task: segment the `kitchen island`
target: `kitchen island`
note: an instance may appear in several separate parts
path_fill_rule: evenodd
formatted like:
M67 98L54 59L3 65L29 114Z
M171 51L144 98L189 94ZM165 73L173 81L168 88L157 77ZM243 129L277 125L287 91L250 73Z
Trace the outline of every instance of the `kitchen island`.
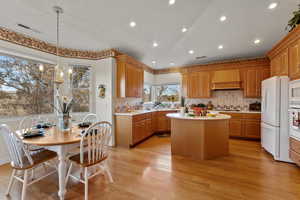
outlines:
M219 157L229 155L229 119L232 118L228 115L223 114L219 114L214 117L192 117L178 113L171 113L166 115L171 119L171 147L172 155L178 155L193 158L191 159L202 160L211 159Z

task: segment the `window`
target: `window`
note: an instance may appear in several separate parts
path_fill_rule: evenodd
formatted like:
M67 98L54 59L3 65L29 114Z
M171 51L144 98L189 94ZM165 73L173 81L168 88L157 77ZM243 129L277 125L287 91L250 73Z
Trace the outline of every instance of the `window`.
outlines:
M149 85L144 85L143 98L143 102L151 102L151 86Z
M35 61L18 57L0 54L0 117L15 116L22 116L36 114L53 113L53 109L52 105L54 101L54 66L52 65ZM42 71L38 68L40 64L44 65Z
M180 91L180 85L178 84L167 84L169 85L164 85L154 86L154 93L155 101L162 102L177 102L179 101Z
M72 82L72 93L75 103L73 107L73 112L89 112L90 108L89 109L90 101L90 67L86 66L78 65L73 65Z

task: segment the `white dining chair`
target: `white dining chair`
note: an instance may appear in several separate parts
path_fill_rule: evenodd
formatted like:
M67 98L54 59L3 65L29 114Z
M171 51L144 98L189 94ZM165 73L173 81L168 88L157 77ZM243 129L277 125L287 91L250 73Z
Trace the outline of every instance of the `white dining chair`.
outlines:
M91 114L87 114L83 119L82 122L91 122L93 124L97 122L99 122L98 118L96 114L90 113Z
M34 127L38 121L38 119L32 116L27 116L23 118L19 124L18 129L19 130L25 129L26 130L30 129Z
M109 144L111 137L112 125L108 122L98 122L94 124L83 133L81 137L80 148L80 153L72 156L69 159L71 162L67 175L66 182L67 184L69 177L71 177L85 184L85 200L88 200L88 180L102 172L104 172L107 176L109 181L113 183L113 179L107 163L109 151ZM72 170L73 164L79 165L81 171L84 170L84 178L79 175L72 174ZM93 173L89 173L89 168L92 168ZM98 171L94 171L95 167L97 167Z
M26 194L26 190L28 186L56 172L56 168L37 178L33 180L28 180L29 172L32 170L53 159L57 156L55 152L43 149L42 151L37 152L33 154L25 148L25 146L21 139L15 132L10 130L6 125L0 125L0 133L3 137L7 147L9 154L12 169L13 169L6 194L8 196L10 192L15 179L23 183L21 196L21 200L25 200ZM16 172L22 172L20 175Z

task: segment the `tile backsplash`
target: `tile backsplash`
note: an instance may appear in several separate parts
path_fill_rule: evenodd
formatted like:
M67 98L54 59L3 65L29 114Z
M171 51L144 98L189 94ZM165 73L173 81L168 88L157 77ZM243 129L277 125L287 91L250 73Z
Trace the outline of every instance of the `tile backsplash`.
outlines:
M216 107L217 105L224 106L224 105L231 106L229 105L235 106L239 106L245 110L247 110L250 103L261 102L261 99L257 98L244 98L243 91L241 90L222 90L218 91L213 91L212 94L212 98L200 99L188 99L186 100L186 104L190 105L193 104L197 104L202 103L206 104L209 102L207 101L212 101L212 104Z

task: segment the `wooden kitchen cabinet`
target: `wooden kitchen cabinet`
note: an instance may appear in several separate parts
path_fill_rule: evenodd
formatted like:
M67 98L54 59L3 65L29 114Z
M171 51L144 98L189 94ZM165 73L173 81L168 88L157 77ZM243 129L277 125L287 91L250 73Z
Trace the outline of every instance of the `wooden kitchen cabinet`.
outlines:
M156 117L155 121L156 119L155 126L156 124L155 132L167 132L171 130L171 126L170 117L169 119L166 115L169 113L173 113L178 111L159 111L157 112L156 113Z
M271 60L271 76L287 76L289 72L288 65L288 61L289 53L288 49L287 49L282 52L283 53L278 54L275 58Z
M117 115L115 116L116 144L118 146L129 148L135 145L144 140L152 135L156 132L167 132L171 130L170 119L166 115L169 113L173 113L178 111L172 110L168 111L154 111L154 112L135 115Z
M260 139L261 137L261 115L258 113L235 113L225 112L221 114L226 114L231 116L231 118L229 121L229 133L230 137L236 138L253 139Z
M244 97L249 98L260 98L261 96L261 85L262 81L270 77L270 70L269 68L265 68L261 67L259 68L245 69L244 72Z
M297 140L291 137L290 138L290 147L289 151L290 159L295 162L299 167L300 165L300 141Z
M261 137L261 129L260 120L254 119L245 119L244 122L244 134L243 136L247 138L249 138L260 139Z
M242 124L242 120L240 119L231 119L230 118L229 123L230 136L242 137L243 135Z
M116 83L117 97L122 98L130 97L137 98L141 98L143 94L144 80L144 70L141 66L141 64L133 59L126 55L122 55L117 57L117 79Z
M194 73L185 74L183 77L183 88L187 91L184 91L184 92L188 98L210 98L211 96L211 73L209 72L192 72Z
M291 79L299 79L300 77L300 40L296 41L289 47L289 75Z

